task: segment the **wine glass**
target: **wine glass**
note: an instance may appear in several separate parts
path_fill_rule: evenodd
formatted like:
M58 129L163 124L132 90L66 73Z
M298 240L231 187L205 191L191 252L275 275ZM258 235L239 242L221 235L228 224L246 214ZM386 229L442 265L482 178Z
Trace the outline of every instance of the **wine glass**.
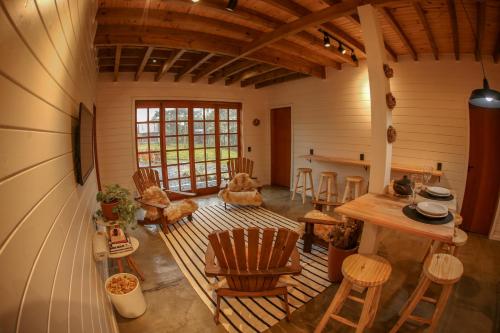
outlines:
M421 190L423 181L423 178L421 174L412 174L410 177L410 185L412 192L412 203L410 204L410 208L412 209L416 209L416 194Z
M432 166L427 166L423 167L423 182L424 186L428 186L427 185L432 177L432 173L434 169Z

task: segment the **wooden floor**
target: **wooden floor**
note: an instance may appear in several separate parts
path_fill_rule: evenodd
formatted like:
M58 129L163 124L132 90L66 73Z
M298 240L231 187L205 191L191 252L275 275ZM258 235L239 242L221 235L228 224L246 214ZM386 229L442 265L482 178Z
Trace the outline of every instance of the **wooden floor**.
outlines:
M120 333L187 332L224 332L223 328L214 324L212 315L185 278L153 226L149 228L139 227L131 233L140 240L141 245L135 257L146 277L143 287L148 305L148 310L142 317L133 320L117 317ZM469 235L469 240L458 255L465 267L464 276L458 284L441 320L438 332L462 332L487 333L500 331L500 242L489 240L481 236ZM420 267L416 259L424 254L427 242L419 238L388 231L383 233L379 253L390 261L393 268L393 272L382 293L381 303L374 326L365 332L387 332L397 320L397 313L417 283ZM335 283L323 293L312 301L293 313L291 322L283 321L271 328L269 332L312 332L335 293L339 285ZM264 188L263 192L266 208L293 219L301 216L312 207L309 203L303 206L298 198L292 204L289 199L290 194L287 190L278 188ZM342 314L351 319L357 319L360 312L359 304L347 303ZM346 327L331 321L323 332L352 332L352 328ZM399 332L425 332L425 327L406 323ZM216 204L219 200L214 196L197 199L200 205ZM419 315L430 314L432 309L430 305L425 304L419 308ZM431 293L438 291L431 287ZM112 273L117 267L111 267Z

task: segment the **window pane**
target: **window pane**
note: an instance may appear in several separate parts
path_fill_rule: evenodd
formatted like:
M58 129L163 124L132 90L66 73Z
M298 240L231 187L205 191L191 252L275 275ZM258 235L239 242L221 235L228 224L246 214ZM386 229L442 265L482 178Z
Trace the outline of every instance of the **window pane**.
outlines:
M178 135L187 135L188 133L188 122L179 122L177 123Z
M177 135L176 127L176 123L174 122L168 122L170 123L166 123L165 127L166 135Z
M205 167L205 163L203 162L201 163L196 163L195 165L195 169L196 175L205 175L206 173Z
M177 137L167 137L165 138L166 142L166 150L177 150Z
M160 127L159 123L150 123L149 126L149 136L159 136L160 134Z
M174 166L168 166L167 170L168 174L168 178L170 179L179 178L178 168L175 164Z
M169 180L168 182L168 186L170 190L178 191L179 189L179 180Z
M160 119L160 109L158 108L149 108L149 121L159 121Z
M138 124L137 127L137 136L140 137L144 137L148 136L148 124Z
M148 118L147 108L138 108L137 111L137 122L145 122L149 119Z
M228 110L226 109L219 109L219 119L222 120L227 120L228 118Z
M176 109L174 108L165 108L165 120L168 121L175 121L176 119Z
M205 138L205 143L206 147L215 147L216 143L215 145L215 135L206 135Z
M232 133L237 133L237 122L229 122L229 132Z
M181 191L187 191L191 190L191 181L188 177L187 179L181 179Z
M205 156L204 149L195 149L195 161L205 161Z
M223 121L225 122L220 122L219 127L219 132L222 133L228 133L228 122L227 122Z
M159 175L160 181L161 183L163 179L162 171L161 167L154 167L156 168L152 168L152 169L157 171Z
M171 151L166 153L166 163L169 165L176 164L178 163L177 156L177 152L175 151Z
M150 155L150 158L151 166L161 166L161 153L159 152L155 153L151 153Z
M204 146L204 137L202 136L194 136L194 144L195 148L199 148Z
M229 157L229 148L225 147L226 148L220 148L220 158L223 159L228 159Z
M188 164L182 164L179 166L180 172L180 177L189 177L190 175L190 165Z
M220 163L221 168L221 172L226 172L228 171L228 167L227 165L228 161L226 160L222 161Z
M187 136L180 136L179 135L178 140L179 149L188 149L189 147L189 137Z
M149 141L150 147L149 145L149 150L152 151L160 151L160 138L150 138Z
M197 177L196 178L196 185L198 189L206 188L206 177L204 176L199 176Z
M237 110L235 109L229 109L229 120L237 120Z
M194 132L195 136L196 134L201 135L199 134L204 134L204 122L194 122Z
M236 147L230 147L230 157L231 159L239 157L238 156L238 148Z
M188 163L190 162L189 157L189 150L179 150L179 163Z
M138 139L137 142L137 146L138 152L147 152L148 150L148 139Z
M238 135L236 134L231 134L229 137L230 141L229 139L229 145L234 146L236 146L238 143Z
M205 131L207 134L211 134L215 133L215 122L206 122L205 125Z
M205 111L205 120L213 120L215 119L214 114L215 116L215 110L212 108L206 108Z
M178 120L188 120L188 109L186 108L179 108L178 111Z
M229 139L228 135L220 135L220 146L228 146L229 144Z
M229 179L229 174L227 173L221 173L221 179Z
M217 186L217 177L214 173L214 175L208 175L207 178L208 187L213 187Z
M138 155L139 167L149 167L149 154L145 153L147 154L140 154Z
M194 120L203 120L203 108L194 108L193 111L193 116Z
M209 161L216 160L216 149L214 148L207 148L206 151L206 160Z
M207 162L206 166L207 170L206 174L215 174L216 172L216 162Z

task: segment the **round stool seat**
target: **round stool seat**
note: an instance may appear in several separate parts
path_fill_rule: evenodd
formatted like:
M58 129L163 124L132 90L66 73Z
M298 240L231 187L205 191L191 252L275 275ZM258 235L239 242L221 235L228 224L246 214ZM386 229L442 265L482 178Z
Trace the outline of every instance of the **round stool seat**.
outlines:
M427 262L424 266L424 272L427 277L432 281L439 284L452 284L458 281L461 277L463 273L463 265L459 259L449 254L437 253L432 256Z
M463 219L461 215L456 213L453 214L454 218L454 223L456 227L461 225L463 221Z
M453 245L457 246L461 246L465 245L468 239L468 236L466 232L458 228L455 228L454 232L453 241Z
M337 175L337 173L336 172L328 171L324 171L320 173L321 176L330 177L336 177Z
M354 254L345 259L342 265L342 272L345 278L352 282L354 284L364 287L372 287L382 285L389 279L392 269L391 265L386 259L376 255L370 255Z
M361 182L363 181L363 177L359 176L347 176L345 181L352 182L356 183Z
M298 171L302 173L312 173L312 169L310 168L298 168Z

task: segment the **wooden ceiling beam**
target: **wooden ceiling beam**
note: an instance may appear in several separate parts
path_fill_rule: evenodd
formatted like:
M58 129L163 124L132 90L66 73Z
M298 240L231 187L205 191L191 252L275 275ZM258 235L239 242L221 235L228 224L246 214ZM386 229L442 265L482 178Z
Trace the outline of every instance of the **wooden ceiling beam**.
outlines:
M181 49L177 50L173 50L168 59L164 62L155 76L155 81L159 81L167 72L178 59L184 54L185 50Z
M380 7L380 11L386 20L396 33L399 37L407 49L414 60L417 61L418 59L418 55L406 34L405 34L400 25L397 21L389 8L385 7Z
M455 4L455 0L448 0L447 2L449 17L450 15L450 22L452 34L453 43L453 47L456 61L460 59L460 52L459 37L458 26L456 8Z
M180 72L175 76L174 81L176 82L180 81L183 76L189 74L203 64L208 60L216 54L211 53L207 53L199 59L192 62L183 68L181 72Z
M500 31L498 34L497 32L497 37L493 52L492 57L493 55L494 63L498 63L499 62L500 54Z
M280 77L274 79L262 82L255 84L255 88L258 89L282 83L300 79L310 77L310 76L300 73L295 73Z
M476 27L475 54L475 60L480 62L481 58L481 49L483 44L485 28L486 3L486 1L485 0L481 1L476 1L476 17L477 15L476 23Z
M137 71L135 75L135 81L138 81L143 72L144 69L149 60L150 56L154 49L154 47L150 46L149 47L148 46Z
M240 86L244 87L262 82L274 79L279 77L286 76L293 73L286 69L280 68L281 69L276 69L263 74L257 75L241 81Z
M420 2L418 1L412 1L412 4L423 27L430 45L434 56L435 60L439 60L439 51L436 43L431 29L428 21L424 11Z
M114 65L114 81L117 81L118 79L119 73L120 61L122 46L117 44L115 52Z
M227 56L224 56L219 59L208 66L199 72L192 78L192 82L195 83L202 79L204 77L211 74L216 71L220 64L224 63L231 58Z
M225 85L228 86L245 79L258 75L269 72L270 71L276 69L274 66L266 64L257 64L259 65L255 65L250 68L243 70L228 77L225 81Z
M209 78L208 83L211 84L218 82L220 80L230 76L238 72L249 68L255 65L255 63L251 61L242 61L244 62L235 63L231 64L215 73L212 77Z

